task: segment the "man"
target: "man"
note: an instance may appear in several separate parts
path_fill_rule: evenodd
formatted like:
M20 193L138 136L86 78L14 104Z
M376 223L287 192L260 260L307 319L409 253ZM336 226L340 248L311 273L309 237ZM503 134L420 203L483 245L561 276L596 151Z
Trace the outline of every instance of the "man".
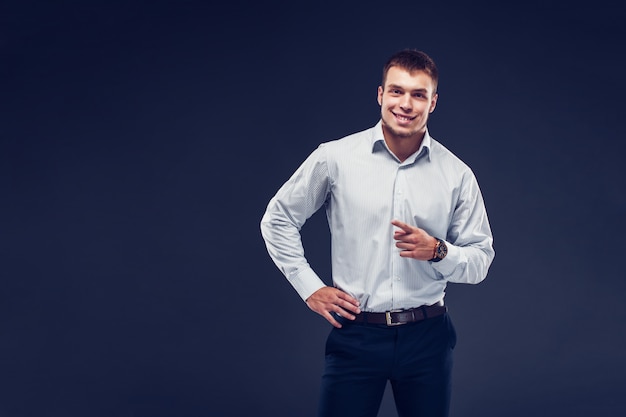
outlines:
M270 201L261 223L261 230L271 257L309 307L335 326L327 339L325 369L322 381L319 416L376 416L387 384L390 380L399 416L435 417L448 415L451 382L452 354L457 337L443 301L446 283L478 283L483 280L494 257L491 231L478 183L470 168L429 135L426 121L437 105L438 70L432 59L421 51L403 50L392 56L384 67L382 83L378 88L378 102L381 108L381 119L374 127L341 139L321 144L306 160ZM324 204L331 232L332 286L327 286L310 267L305 257L299 231L306 220Z

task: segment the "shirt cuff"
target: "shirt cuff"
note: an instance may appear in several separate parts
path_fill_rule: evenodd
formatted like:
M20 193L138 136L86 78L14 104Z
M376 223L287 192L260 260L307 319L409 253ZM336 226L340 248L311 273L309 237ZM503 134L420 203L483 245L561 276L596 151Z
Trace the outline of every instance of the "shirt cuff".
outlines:
M437 262L431 262L436 271L442 275L444 279L452 274L455 270L462 262L463 254L459 247L453 245L446 241L446 245L448 250L446 255L441 261Z
M326 286L326 285L312 269L308 267L288 277L288 280L303 300L305 301L316 291Z

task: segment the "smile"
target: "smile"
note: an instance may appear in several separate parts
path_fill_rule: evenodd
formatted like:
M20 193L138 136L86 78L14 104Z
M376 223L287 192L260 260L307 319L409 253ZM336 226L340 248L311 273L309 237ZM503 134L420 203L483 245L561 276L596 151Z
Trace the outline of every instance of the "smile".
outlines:
M409 122L415 119L417 117L415 116L411 117L397 114L393 112L392 113L398 121L403 122Z

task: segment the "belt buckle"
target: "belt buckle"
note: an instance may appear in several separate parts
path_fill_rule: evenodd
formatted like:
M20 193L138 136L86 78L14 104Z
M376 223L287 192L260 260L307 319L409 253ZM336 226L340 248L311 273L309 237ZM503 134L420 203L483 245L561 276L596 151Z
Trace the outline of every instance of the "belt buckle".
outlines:
M396 326L401 325L406 323L403 322L398 322L394 323L392 320L392 318L391 314L394 313L403 311L400 309L396 309L398 310L393 310L387 311L385 312L386 324L388 326Z

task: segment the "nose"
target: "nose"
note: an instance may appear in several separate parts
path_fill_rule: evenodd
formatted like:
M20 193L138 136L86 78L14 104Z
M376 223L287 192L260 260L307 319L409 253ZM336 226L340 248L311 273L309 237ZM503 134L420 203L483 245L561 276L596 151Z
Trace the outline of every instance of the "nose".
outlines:
M412 109L412 105L411 98L409 94L404 94L401 99L400 102L400 106L403 110L408 111L409 111Z

